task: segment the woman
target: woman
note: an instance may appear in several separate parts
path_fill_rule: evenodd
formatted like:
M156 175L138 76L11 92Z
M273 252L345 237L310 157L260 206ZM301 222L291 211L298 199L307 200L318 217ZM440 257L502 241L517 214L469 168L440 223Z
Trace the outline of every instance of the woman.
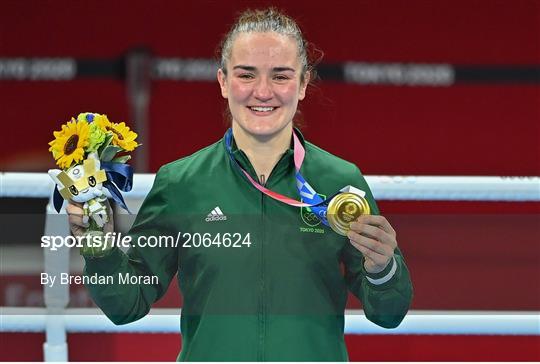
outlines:
M380 216L368 186L357 167L328 153L305 141L299 131L293 129L293 120L311 77L305 41L295 21L273 9L243 12L223 41L221 66L217 75L223 97L228 101L232 127L222 140L195 153L161 168L130 232L135 242L151 236L181 236L180 245L151 247L135 244L126 255L115 247L101 258L86 257L85 275L130 275L134 277L156 277L158 283L141 280L135 284L117 281L114 285L87 286L93 298L111 320L118 324L134 321L147 313L152 303L162 296L176 272L184 298L181 327L184 342L178 360L229 361L293 361L348 360L343 334L344 314L348 288L361 299L368 319L384 327L396 327L407 312L412 295L409 274L397 246L395 231L384 217ZM363 216L351 224L346 238L337 234L317 219L307 220L305 212L284 202L284 195L298 199L297 178L305 178L324 200L348 184L365 192L372 214ZM81 210L71 203L68 207L72 229L76 235L82 232Z

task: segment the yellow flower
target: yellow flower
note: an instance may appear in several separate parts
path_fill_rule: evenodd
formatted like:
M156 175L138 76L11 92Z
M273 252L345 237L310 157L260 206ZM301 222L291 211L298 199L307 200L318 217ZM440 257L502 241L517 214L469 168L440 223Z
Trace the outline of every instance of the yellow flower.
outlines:
M139 145L135 140L138 136L135 132L131 131L129 127L123 122L120 123L112 123L108 130L113 132L114 136L112 142L112 144L117 146L121 148L126 151L132 151Z
M135 132L131 131L129 127L123 122L119 123L113 123L109 121L106 115L95 114L93 121L102 130L113 134L112 144L121 148L126 151L132 151L139 145L135 140L138 136Z
M99 126L99 127L102 131L107 132L111 130L113 124L109 121L106 115L96 114L94 114L93 123Z
M55 139L49 143L50 146L49 151L51 151L59 167L63 169L70 168L73 162L77 163L83 160L85 152L84 148L88 145L89 139L89 127L87 122L83 121L72 120L63 125L61 131L55 131L54 134Z

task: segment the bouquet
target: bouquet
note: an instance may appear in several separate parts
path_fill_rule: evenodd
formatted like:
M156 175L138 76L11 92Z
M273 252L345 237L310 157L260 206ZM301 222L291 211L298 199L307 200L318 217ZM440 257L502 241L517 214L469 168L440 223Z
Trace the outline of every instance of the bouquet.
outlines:
M104 237L103 227L109 220L104 189L107 189L111 196L118 204L129 212L124 200L120 191L129 192L132 186L133 172L131 166L125 163L132 157L126 152L130 152L140 145L135 140L138 136L124 122L118 123L110 122L106 115L94 113L82 113L62 126L62 130L53 132L55 139L49 143L51 152L57 164L62 169L52 169L47 172L56 184L53 196L55 210L59 213L64 200L71 200L83 204L83 222L88 225L81 250L81 255L96 257L103 256L108 249Z

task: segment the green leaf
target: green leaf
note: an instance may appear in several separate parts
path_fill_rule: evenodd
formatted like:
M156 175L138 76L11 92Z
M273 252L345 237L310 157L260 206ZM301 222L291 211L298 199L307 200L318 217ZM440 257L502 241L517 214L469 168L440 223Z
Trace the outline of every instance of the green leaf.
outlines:
M100 159L102 159L101 157L104 150L109 146L113 139L113 134L111 133L107 133L107 135L103 143L99 148L98 151L98 155Z
M100 156L100 160L104 162L108 162L112 160L118 152L122 151L123 149L119 147L115 146L109 145L103 151Z
M112 162L119 163L125 163L132 158L131 157L130 155L123 155L125 156L120 156L113 159Z

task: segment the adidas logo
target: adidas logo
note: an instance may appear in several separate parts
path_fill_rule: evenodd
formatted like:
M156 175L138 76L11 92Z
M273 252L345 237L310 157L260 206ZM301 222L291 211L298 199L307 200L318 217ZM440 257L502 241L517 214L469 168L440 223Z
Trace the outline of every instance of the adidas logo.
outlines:
M207 216L205 220L206 222L217 221L227 220L227 216L223 214L223 213L219 207L217 205Z

